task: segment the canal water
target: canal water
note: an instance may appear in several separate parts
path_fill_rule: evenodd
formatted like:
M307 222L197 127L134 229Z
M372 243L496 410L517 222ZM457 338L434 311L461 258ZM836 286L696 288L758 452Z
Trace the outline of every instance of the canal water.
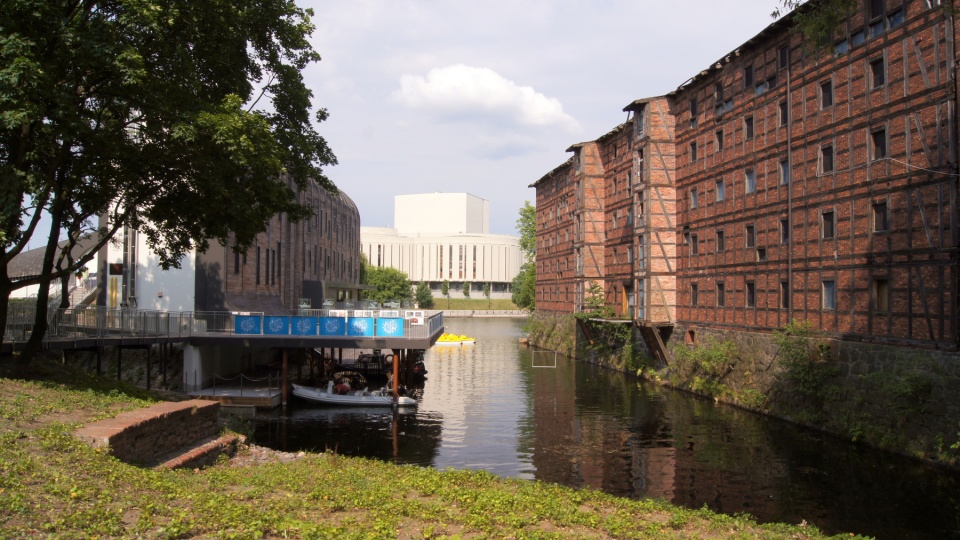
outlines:
M434 346L424 360L428 373L417 409L410 411L339 409L293 401L286 410L260 414L254 418L254 443L285 451L335 451L341 454L444 469L483 469L498 475L557 483L577 488L587 487L628 498L657 498L690 508L706 507L725 514L749 513L761 522L810 523L829 533L853 532L883 539L960 538L960 475L852 444L782 422L653 385L611 371L519 346L523 321L508 319L447 319L447 331L477 337L474 345Z

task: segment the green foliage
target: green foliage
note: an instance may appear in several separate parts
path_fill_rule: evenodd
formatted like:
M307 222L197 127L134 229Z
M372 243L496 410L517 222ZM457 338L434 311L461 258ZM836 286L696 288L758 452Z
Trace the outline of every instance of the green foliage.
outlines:
M441 284L441 294L447 298L447 308L450 309L450 286L448 280L444 279Z
M615 316L614 310L606 305L605 294L603 287L598 283L594 281L590 281L585 295L584 304L585 310L574 315L584 320L591 318L611 318Z
M491 285L489 282L485 282L487 283L484 283L483 291L483 295L487 298L488 302L488 306L489 308L491 297Z
M715 397L721 397L730 393L729 388L723 384L724 378L732 372L737 358L739 354L739 350L735 342L728 340L707 339L700 343L690 346L679 345L672 350L678 374L682 377L687 387L696 392Z
M465 298L470 298L470 293L471 283L469 282L464 282L462 291Z
M410 282L406 273L391 267L370 267L368 270L368 284L377 288L374 291L369 290L363 291L364 298L370 299L382 303L396 301L409 300L412 296Z
M536 274L535 263L531 262L527 262L521 266L520 272L514 279L512 283L512 292L511 299L514 304L521 309L533 310L536 306Z
M516 223L519 236L519 245L525 257L525 262L531 262L535 260L536 250L536 208L531 205L529 201L525 201L519 212L519 216Z
M360 284L369 284L368 279L368 272L369 264L365 253L361 252L359 260L358 277Z
M857 0L819 0L814 8L805 5L805 0L779 0L781 7L775 8L772 14L773 18L778 18L790 12L793 28L804 36L808 45L814 49L821 49L832 45L836 31L861 3Z
M809 322L792 321L783 328L774 331L773 340L777 347L776 359L784 369L782 377L789 385L788 389L806 400L808 405L819 407L825 397L826 381L838 375L840 370L828 360L829 346L817 338L818 334Z
M418 283L414 296L416 302L420 309L432 309L434 306L434 302L430 288L425 282L422 281Z

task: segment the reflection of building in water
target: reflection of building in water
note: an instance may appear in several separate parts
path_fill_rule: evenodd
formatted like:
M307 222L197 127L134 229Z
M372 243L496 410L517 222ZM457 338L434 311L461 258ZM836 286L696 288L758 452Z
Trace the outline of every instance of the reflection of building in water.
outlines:
M753 419L715 409L696 400L653 398L643 390L632 392L615 373L601 373L598 367L577 363L575 378L565 369L532 369L535 438L533 460L538 480L583 488L592 488L633 498L655 498L694 508L706 505L716 511L727 513L747 512L770 516L781 514L783 479L787 476L782 459L770 451L770 436L763 424ZM730 441L754 439L758 442L744 452L741 444L730 445ZM704 425L709 425L713 435L704 437Z

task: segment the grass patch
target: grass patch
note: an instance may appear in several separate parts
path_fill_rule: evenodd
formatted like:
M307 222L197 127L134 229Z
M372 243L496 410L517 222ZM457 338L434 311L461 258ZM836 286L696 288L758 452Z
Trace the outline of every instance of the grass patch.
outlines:
M125 464L74 439L73 431L87 422L150 404L150 397L100 378L92 385L46 380L0 379L0 537L129 538L566 538L823 538L815 529L781 525L759 525L747 516L723 516L704 510L688 510L657 501L621 499L591 490L576 490L546 483L500 478L482 471L437 470L341 456L332 453L308 454L299 460L238 467L238 460L224 460L205 470L158 471Z

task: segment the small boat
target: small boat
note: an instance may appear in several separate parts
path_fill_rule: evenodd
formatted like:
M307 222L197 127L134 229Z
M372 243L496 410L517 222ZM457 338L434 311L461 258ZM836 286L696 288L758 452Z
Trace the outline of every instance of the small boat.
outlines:
M334 383L331 379L325 389L292 384L292 393L296 396L314 402L331 405L350 406L392 406L394 402L392 391L385 387L371 392L366 389L360 390L350 390L342 394L335 392ZM397 406L416 406L418 401L408 396L398 396Z

